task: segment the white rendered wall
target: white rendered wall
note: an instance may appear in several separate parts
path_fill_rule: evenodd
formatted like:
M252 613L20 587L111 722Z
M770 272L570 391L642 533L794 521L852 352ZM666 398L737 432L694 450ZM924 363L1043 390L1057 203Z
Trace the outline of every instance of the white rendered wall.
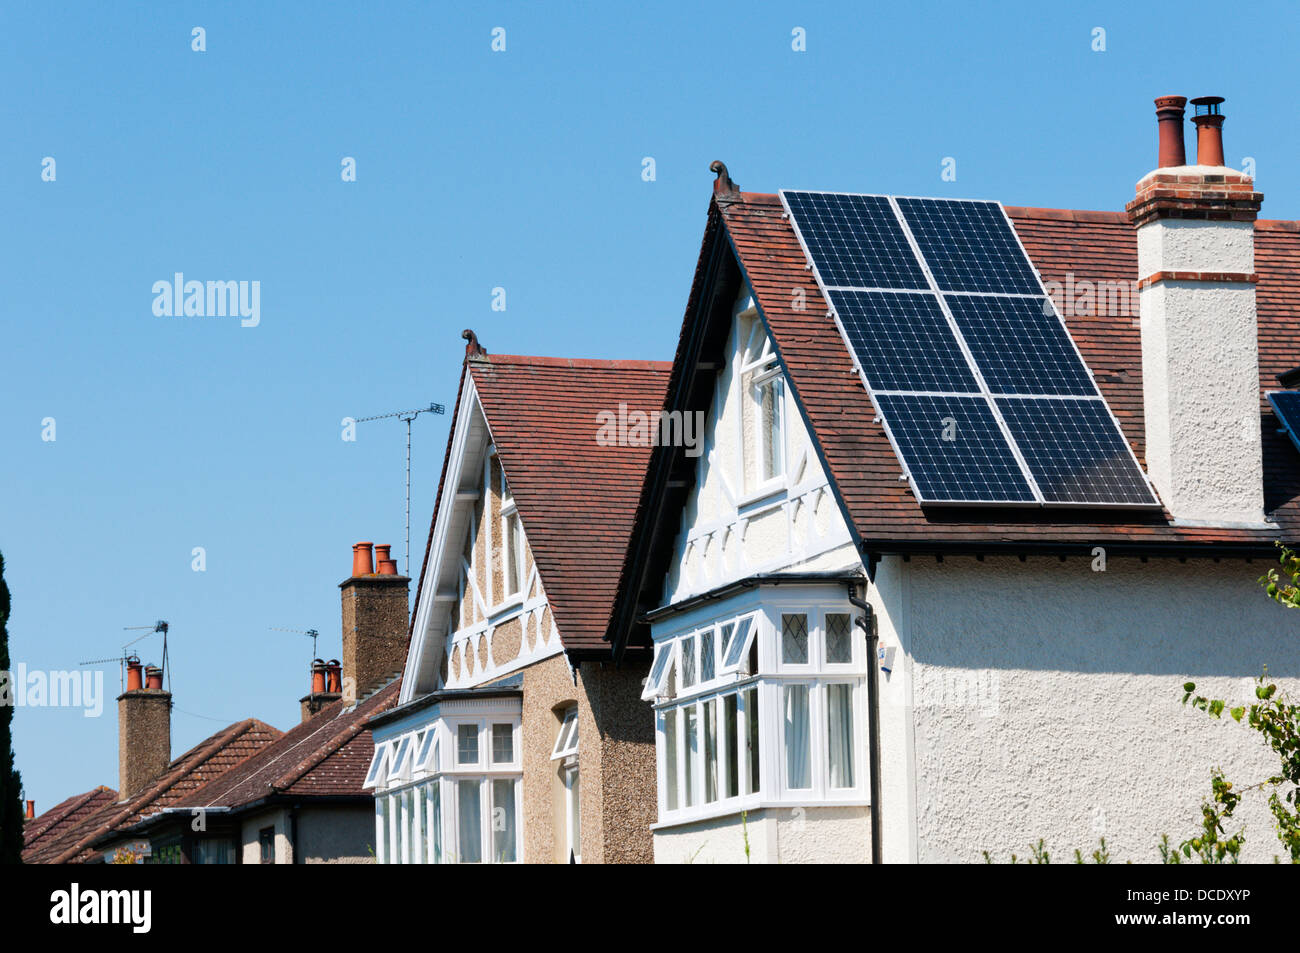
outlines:
M1264 522L1255 288L1249 283L1162 281L1140 290L1146 454L1149 475L1176 521L1217 525ZM1154 220L1137 229L1139 274L1144 278L1164 270L1247 274L1254 271L1252 223Z
M654 836L655 863L865 863L870 855L869 809L845 807L767 808L749 813L743 821L738 814L656 830ZM748 859L745 852L746 837L749 848Z
M1075 847L1088 854L1104 834L1116 861L1159 862L1156 847L1163 832L1175 843L1196 834L1212 766L1220 765L1239 789L1267 778L1278 765L1257 734L1225 716L1219 722L1181 705L1181 683L1195 680L1199 692L1244 704L1253 699L1253 678L1265 664L1292 699L1300 696L1300 618L1270 601L1255 580L1266 567L1259 563L1112 559L1104 572L1093 572L1089 560L948 558L941 564L917 556L892 578L879 576L888 603L904 623L914 717L914 821L918 860L979 862L985 848L1005 861L1012 851L1023 857L1041 836L1059 860L1069 860ZM1253 793L1237 811L1248 830L1244 859L1264 863L1282 852L1262 796ZM892 832L890 801L885 799L886 830Z

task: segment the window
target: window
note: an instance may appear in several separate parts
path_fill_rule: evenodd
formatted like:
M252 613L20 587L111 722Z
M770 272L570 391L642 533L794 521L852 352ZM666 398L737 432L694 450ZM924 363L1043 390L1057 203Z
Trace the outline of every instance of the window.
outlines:
M412 758L414 745L412 735L403 737L398 743L387 778L388 786L399 784L410 779Z
M514 729L512 724L507 723L503 724L498 723L492 725L492 758L493 764L510 764L514 762Z
M752 493L761 492L769 488L774 489L785 474L784 391L782 372L770 342L764 339L761 353L751 361L744 355L741 366L743 449L746 488Z
M576 705L566 710L551 758L553 760L577 754L578 750L578 715Z
M479 765L479 748L478 743L479 729L477 724L462 724L457 727L457 764L462 765Z
M492 804L492 840L494 861L500 863L512 863L517 860L516 851L517 836L516 825L516 808L515 795L516 783L514 779L496 779L491 782Z
M458 821L458 842L460 851L458 863L482 863L482 832L481 780L461 780L457 783Z
M363 785L363 790L377 787L382 781L386 781L388 774L388 769L391 746L386 744L376 746L370 767Z
M503 536L504 573L507 598L520 595L524 587L524 537L521 523L517 512L513 510L503 516L504 527Z
M275 864L275 831L274 827L268 827L259 830L259 851L261 864Z
M436 780L426 785L426 798L429 836L428 841L428 862L435 864L443 863L441 792L441 782Z
M864 804L867 794L860 766L864 733L857 721L862 718L865 654L851 610L794 604L793 594L784 604L745 612L666 636L656 631L656 653L646 688L656 702L660 821L668 823L708 818L782 802L799 804ZM683 674L680 695L665 691L675 658Z
M232 865L235 861L233 840L223 838L204 838L195 841L190 851L191 863L196 864L209 864Z

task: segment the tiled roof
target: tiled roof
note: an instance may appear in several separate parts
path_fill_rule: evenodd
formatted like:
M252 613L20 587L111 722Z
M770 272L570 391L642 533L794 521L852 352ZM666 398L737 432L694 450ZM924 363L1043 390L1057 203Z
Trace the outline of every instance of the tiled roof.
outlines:
M662 407L671 365L665 362L584 360L494 355L467 362L563 643L569 653L608 652L605 633L651 448L636 446L599 446L597 440L601 412L620 413L620 404L655 416Z
M368 796L362 786L373 752L371 733L365 727L367 720L396 704L400 687L400 677L349 708L342 699L332 702L310 719L294 727L238 766L198 789L189 792L176 806L189 808L206 807L240 808L280 793L304 796Z
M69 798L24 824L24 862L34 863L37 851L84 823L86 818L117 801L117 792L104 786L99 786L91 790Z
M738 202L715 204L785 365L794 392L815 433L858 539L866 551L1044 542L1111 545L1268 544L1277 536L1295 539L1300 528L1300 467L1288 439L1278 434L1262 397L1263 389L1277 389L1275 374L1300 362L1300 224L1260 221L1255 228L1266 507L1284 531L1173 527L1162 513L1145 517L1052 510L991 514L986 510L921 509L906 481L842 339L823 306L794 311L791 288L804 287L810 300L822 300L778 196L747 193ZM1068 271L1076 280L1137 280L1136 235L1122 213L1008 208L1014 224L1044 280L1064 282ZM1067 316L1065 320L1130 442L1141 457L1143 433L1140 337L1133 316Z
M94 859L98 854L93 845L98 839L130 827L143 818L175 805L189 793L225 772L280 736L278 729L255 719L248 719L231 725L212 735L173 761L165 773L145 789L125 802L105 801L74 823L60 824L60 830L44 837L32 849L30 863L57 863L80 862Z

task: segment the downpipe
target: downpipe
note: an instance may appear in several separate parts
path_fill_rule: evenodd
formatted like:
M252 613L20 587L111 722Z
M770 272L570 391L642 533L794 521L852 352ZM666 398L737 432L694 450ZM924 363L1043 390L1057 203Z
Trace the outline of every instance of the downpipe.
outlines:
M870 802L871 849L871 864L883 863L882 849L879 725L878 720L878 667L879 641L871 605L858 596L858 586L851 582L848 586L849 603L862 611L862 615L855 617L855 622L864 632L866 639L868 666L867 686L868 692L868 739Z

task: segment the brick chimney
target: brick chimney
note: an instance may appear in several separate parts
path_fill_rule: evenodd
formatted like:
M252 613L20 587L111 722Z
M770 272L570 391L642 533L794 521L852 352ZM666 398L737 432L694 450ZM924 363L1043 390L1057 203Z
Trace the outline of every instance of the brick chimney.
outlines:
M395 565L391 560L383 573L375 573L371 542L354 544L352 576L340 583L342 598L342 695L349 703L373 690L404 668L408 646L409 578L395 573ZM380 547L386 553L389 547Z
M1158 167L1138 181L1135 199L1125 207L1137 233L1147 472L1176 523L1191 525L1258 525L1264 523L1253 229L1263 196L1254 190L1252 177L1223 165L1221 97L1197 98L1197 164L1184 165L1183 124L1184 97L1167 96L1156 99L1159 136Z
M162 669L148 665L147 679L142 679L143 667L137 657L127 658L127 689L118 697L119 757L119 798L124 801L137 794L166 772L170 764L170 716L173 696L162 688Z
M301 713L301 721L306 722L316 715L326 706L342 697L339 684L336 676L327 680L327 674L331 674L331 669L337 670L338 662L333 660L328 664L320 658L313 660L311 667L311 686L309 694L300 699Z

